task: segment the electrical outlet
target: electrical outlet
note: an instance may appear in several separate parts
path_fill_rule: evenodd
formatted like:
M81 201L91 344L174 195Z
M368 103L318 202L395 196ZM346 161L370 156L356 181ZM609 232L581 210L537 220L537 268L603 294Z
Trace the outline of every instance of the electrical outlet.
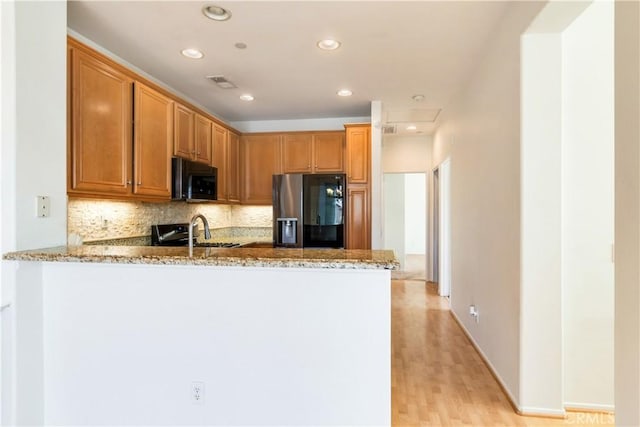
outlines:
M36 213L37 217L49 217L50 215L50 198L47 196L37 196L37 211Z
M101 215L100 220L101 229L104 230L108 229L108 224L109 220L102 216Z
M191 399L194 404L204 404L205 392L205 383L200 381L194 381L191 385Z
M476 323L479 323L479 313L477 307L474 305L470 305L469 308L469 315L473 317Z

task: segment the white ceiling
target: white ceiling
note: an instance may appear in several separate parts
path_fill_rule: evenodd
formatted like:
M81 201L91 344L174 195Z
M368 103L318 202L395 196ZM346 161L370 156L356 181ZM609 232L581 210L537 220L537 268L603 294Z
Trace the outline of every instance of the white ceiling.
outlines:
M68 1L68 27L174 88L226 121L243 121L370 116L370 101L381 100L384 113L399 117L424 117L420 110L445 109L468 78L509 2L461 1L278 1L215 1ZM202 6L215 4L229 9L234 16L227 22L212 21L201 13ZM320 51L315 42L328 36L342 41L342 48L332 52ZM223 90L207 79L207 75L222 75L237 85L238 89ZM185 58L179 52L185 47L198 47L206 56L198 61ZM419 131L430 134L434 129L434 122L416 122ZM339 98L335 92L343 88L352 89L353 97ZM241 101L238 96L249 92L256 97L253 102ZM414 102L411 97L416 94L425 95L424 102ZM242 51L233 45L239 41L249 46ZM409 123L397 123L398 132L402 132Z

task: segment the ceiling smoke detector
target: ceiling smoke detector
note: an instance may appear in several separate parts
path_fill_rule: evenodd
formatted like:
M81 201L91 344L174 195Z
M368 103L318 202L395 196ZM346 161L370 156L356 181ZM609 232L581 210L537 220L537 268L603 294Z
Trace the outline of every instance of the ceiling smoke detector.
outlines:
M219 87L223 89L232 89L237 88L237 86L231 82L227 80L224 76L218 75L214 75L212 76L207 76L206 78L212 81Z

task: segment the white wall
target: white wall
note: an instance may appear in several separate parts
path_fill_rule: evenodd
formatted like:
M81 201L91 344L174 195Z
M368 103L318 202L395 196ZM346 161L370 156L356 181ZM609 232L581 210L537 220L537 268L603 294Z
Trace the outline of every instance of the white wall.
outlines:
M401 269L404 269L405 263L405 216L404 212L405 206L405 180L404 174L396 174L384 173L383 178L384 206L384 248L393 250L396 257L401 263Z
M38 2L18 2L16 4L16 54L15 58L16 72L16 176L17 190L15 195L17 240L16 247L22 249L60 245L66 243L66 34L66 1ZM51 216L47 218L36 217L36 199L38 195L50 196Z
M561 83L562 52L560 33L545 34L526 34L522 39L521 176L521 254L520 339L521 365L520 406L528 413L540 413L563 414L562 377L561 282L561 142L562 137L561 116Z
M519 120L520 90L520 36L544 4L534 2L515 2L510 4L487 46L487 50L475 68L476 72L453 104L447 107L447 112L434 138L434 165L439 164L449 152L451 159L451 195L452 309L484 354L515 401L519 401L520 377L519 323L520 313L520 249L520 177ZM476 304L481 314L479 323L474 323L468 314L468 305Z
M640 3L617 1L615 5L615 206L615 236L616 248L615 271L615 388L616 424L620 426L640 426L640 337L640 142Z
M367 123L371 121L371 117L367 116L366 117L330 118L306 119L276 120L250 121L242 121L230 122L230 125L239 131L244 133L265 132L303 131L310 130L344 130L344 123Z
M426 172L431 170L431 162L433 139L432 135L387 135L383 137L382 150L382 167L383 173L397 173Z
M0 5L2 12L1 40L2 152L0 157L2 213L0 231L1 253L17 249L61 245L66 241L66 1L3 1ZM2 264L2 304L12 304L2 314L2 423L42 424L42 398L38 388L42 383L41 321L30 315L38 311L39 288L32 278L39 274L31 270L18 271L14 265ZM36 218L36 198L39 194L49 196L51 203L51 216L47 218ZM15 287L18 279L25 281L21 287Z
M370 182L371 218L371 249L383 249L383 243L384 239L383 232L384 227L383 222L383 188L382 149L382 102L374 99L371 103L371 169Z
M562 306L564 402L566 407L614 410L614 340L614 283L611 247L614 239L614 85L613 77L614 65L613 3L596 1L592 3L562 34Z
M426 183L426 175L423 173L412 173L404 175L404 188L405 198L404 202L405 244L405 249L407 254L426 254L426 228L427 224L426 203L427 194Z

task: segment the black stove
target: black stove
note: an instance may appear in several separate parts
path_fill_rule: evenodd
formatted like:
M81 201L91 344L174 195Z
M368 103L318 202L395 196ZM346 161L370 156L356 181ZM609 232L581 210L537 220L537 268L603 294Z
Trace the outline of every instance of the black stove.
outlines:
M188 246L189 223L179 223L177 224L159 224L151 226L151 245L156 246ZM195 239L199 235L198 226L196 225L193 232L194 237L194 247L232 248L242 246L238 243L212 242L208 241L198 243Z

